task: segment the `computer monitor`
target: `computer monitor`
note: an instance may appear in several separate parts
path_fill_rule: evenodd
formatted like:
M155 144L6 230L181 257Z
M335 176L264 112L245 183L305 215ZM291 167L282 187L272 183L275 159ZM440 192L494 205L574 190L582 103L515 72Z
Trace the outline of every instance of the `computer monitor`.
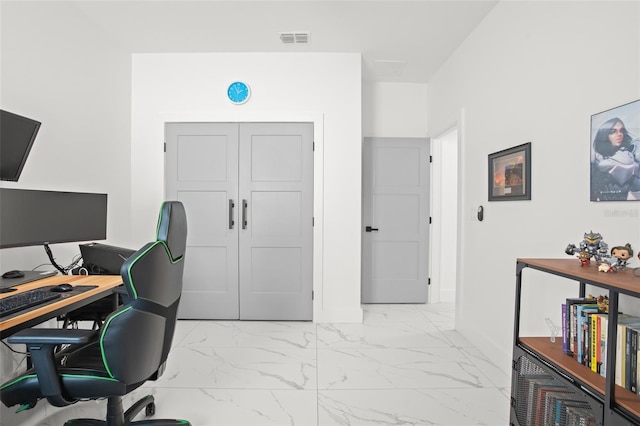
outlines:
M95 193L64 192L0 188L0 248L31 246L57 243L89 241L106 239L107 221L107 194Z
M9 181L18 181L41 124L40 122L4 110L0 110L0 180Z

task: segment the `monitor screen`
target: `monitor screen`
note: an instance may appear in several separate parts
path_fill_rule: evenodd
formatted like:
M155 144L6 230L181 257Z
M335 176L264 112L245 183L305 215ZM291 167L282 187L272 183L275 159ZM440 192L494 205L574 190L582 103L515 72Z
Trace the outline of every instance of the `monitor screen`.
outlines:
M41 124L40 122L6 111L0 109L0 180L9 181L18 181L23 168Z
M106 239L107 209L107 194L47 191L0 188L0 248L17 247L69 242L76 242Z

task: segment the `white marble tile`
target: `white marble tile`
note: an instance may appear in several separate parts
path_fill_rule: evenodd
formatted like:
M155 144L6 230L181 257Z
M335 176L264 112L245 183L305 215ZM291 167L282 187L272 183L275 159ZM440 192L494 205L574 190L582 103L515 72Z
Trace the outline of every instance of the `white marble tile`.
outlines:
M315 425L317 414L317 391L255 390L228 390L185 388L176 389L166 388L146 388L137 390L124 398L124 407L125 411L137 399L149 394L154 395L156 406L156 413L148 419L184 419L190 421L193 426L274 425ZM45 412L35 416L24 416L11 419L3 419L2 424L8 426L57 426L72 418L87 418L104 419L106 414L106 401L89 401L62 408L47 406ZM144 410L133 420L141 420L145 418Z
M298 390L245 390L223 389L159 389L147 389L156 399L156 414L151 418L182 418L190 421L193 426L229 426L244 425L248 426L291 425L317 425L317 396L316 391Z
M395 305L379 304L365 304L363 307L363 323L371 325L383 325L392 322L402 322L416 325L419 324L428 324L428 321L424 315L412 304L399 304Z
M489 387L493 385L483 373L467 359L463 353L454 348L416 348L410 349L398 348L372 349L318 349L318 389L389 389Z
M443 389L391 390L337 390L319 391L318 400L318 424L323 426L342 425L356 426L395 425L471 426L503 426L508 424L509 401L496 388L484 389Z
M489 379L493 384L495 386L499 388L505 387L506 388L510 388L511 384L511 377L504 372L509 370L510 365L506 368L501 368L486 358L478 348L471 346L467 346L460 349L474 365L478 367Z
M309 322L280 322L258 321L200 321L180 342L180 346L201 347L248 347L283 348L314 348L316 344L316 324Z
M196 327L197 327L200 322L199 320L177 320L176 325L172 346L178 346L183 339Z
M155 382L148 382L143 386L215 388L246 389L315 389L317 385L316 362L316 349L260 348L218 348L196 347L177 347L172 350L164 374Z
M451 342L439 331L433 325L426 323L415 324L400 322L393 322L384 324L318 324L317 329L318 348L385 348L418 347L451 347Z
M462 334L455 330L451 329L452 330L443 330L442 332L445 337L451 342L452 346L460 348L469 347L473 346Z

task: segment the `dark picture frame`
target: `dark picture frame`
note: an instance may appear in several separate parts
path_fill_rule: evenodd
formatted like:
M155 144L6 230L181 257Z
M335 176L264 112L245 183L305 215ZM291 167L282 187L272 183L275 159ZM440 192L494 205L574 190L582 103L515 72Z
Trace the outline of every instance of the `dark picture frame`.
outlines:
M531 141L527 143L503 150L488 155L488 201L494 201L531 200Z
M640 168L640 99L591 115L590 150L590 201L640 201L640 177L637 172Z

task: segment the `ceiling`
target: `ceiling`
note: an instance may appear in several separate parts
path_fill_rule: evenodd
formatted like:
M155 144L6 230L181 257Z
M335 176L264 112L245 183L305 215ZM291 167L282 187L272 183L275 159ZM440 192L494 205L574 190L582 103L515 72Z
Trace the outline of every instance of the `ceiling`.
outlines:
M363 60L363 78L369 81L427 83L437 70L491 10L498 1L470 0L415 0L411 1L391 0L356 1L338 0L329 1L305 0L272 1L266 0L236 0L232 1L204 0L197 1L181 0L166 1L154 0L125 1L121 0L103 1L85 0L70 3L87 18L87 23L101 27L118 43L133 53L168 52L361 52ZM309 43L281 43L280 33L308 33Z

